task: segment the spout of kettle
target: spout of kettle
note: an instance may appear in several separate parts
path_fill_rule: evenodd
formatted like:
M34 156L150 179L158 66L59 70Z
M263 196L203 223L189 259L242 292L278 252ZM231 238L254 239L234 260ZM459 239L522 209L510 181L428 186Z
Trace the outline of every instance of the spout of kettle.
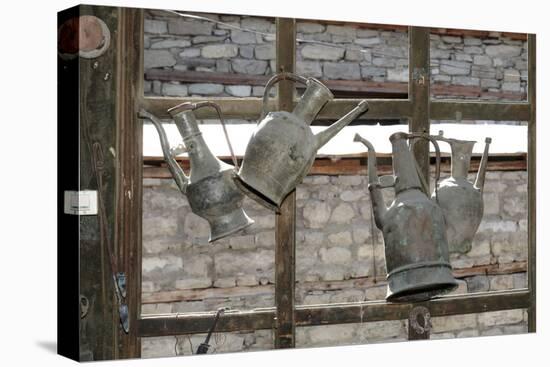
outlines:
M185 194L189 179L175 159L175 152L178 152L178 148L171 150L166 133L159 119L149 112L143 109L141 109L138 114L139 119L146 119L152 122L158 133L163 154L169 169L178 187L183 194Z
M474 187L482 192L483 192L483 190L485 179L487 165L489 152L489 146L492 141L493 140L489 137L488 136L485 140L485 146L483 156L482 156L478 171L474 185Z
M366 146L368 150L368 188L370 193L375 222L379 229L383 229L384 220L387 210L382 193L382 186L377 172L376 153L371 142L363 138L359 134L355 134L354 139L355 142L360 142Z
M356 107L340 119L334 123L326 129L320 132L316 136L316 149L318 150L323 146L332 138L342 129L362 114L368 111L369 106L366 100L362 100Z

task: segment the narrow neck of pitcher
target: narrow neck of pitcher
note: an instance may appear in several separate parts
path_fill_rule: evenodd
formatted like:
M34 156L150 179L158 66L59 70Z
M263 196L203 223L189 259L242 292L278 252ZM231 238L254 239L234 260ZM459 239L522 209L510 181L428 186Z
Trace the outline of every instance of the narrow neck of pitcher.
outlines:
M395 190L396 194L405 190L415 188L420 189L422 186L416 170L416 163L407 143L407 136L403 133L396 133L391 136L390 140L392 144L392 157L394 174L396 178L395 183Z
M307 82L307 86L301 98L294 109L293 114L304 121L309 125L313 121L325 104L334 98L334 97L330 90L320 82L310 77Z
M475 142L452 142L451 145L451 176L454 178L467 178L469 170L472 153Z

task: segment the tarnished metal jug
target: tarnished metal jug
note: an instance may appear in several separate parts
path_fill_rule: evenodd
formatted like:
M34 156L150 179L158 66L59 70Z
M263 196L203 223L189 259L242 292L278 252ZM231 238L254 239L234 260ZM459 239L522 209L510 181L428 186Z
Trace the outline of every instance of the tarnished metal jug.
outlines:
M171 149L165 132L159 120L152 114L144 110L139 111L140 118L150 120L158 131L163 153L169 169L177 185L182 193L187 196L191 208L194 213L208 221L210 225L210 233L209 242L225 237L246 227L253 223L242 208L244 196L235 184L233 175L238 166L225 127L219 106L212 102L205 101L196 103L183 103L168 110L174 121L183 140L184 148ZM207 106L215 108L220 118L230 149L235 167L227 164L215 157L206 144L199 129L193 110ZM188 153L191 168L189 176L186 175L175 159L175 155L184 151Z
M356 134L354 141L363 143L368 149L368 187L371 198L376 226L383 232L388 285L386 300L396 302L413 302L426 300L434 296L456 289L457 283L452 275L445 229L445 223L442 211L436 203L427 196L416 167L416 163L407 143L409 139L421 136L417 134L409 134L402 132L391 134L392 153L394 175L378 177L375 150L369 141ZM380 189L394 186L395 199L387 209ZM436 182L439 176L440 155L437 142L428 137L422 137L430 140L436 147Z
M237 183L246 194L263 205L277 212L283 199L302 181L313 164L317 150L327 143L334 135L360 115L368 110L368 105L366 101L362 101L351 111L322 132L314 135L309 125L315 118L323 106L332 99L333 95L327 87L314 78L305 78L289 73L280 73L271 78L266 85L263 100L263 109L259 123L247 146L240 170L235 179ZM292 112L280 111L267 113L267 103L272 86L282 80L291 80L305 84L306 88L301 98Z
M451 176L441 181L437 188L439 205L443 211L446 221L449 252L456 252L465 253L471 250L473 239L482 220L484 208L483 203L483 192L489 148L492 138L486 138L484 152L480 162L476 179L473 184L467 179L473 148L476 142L448 138L444 138L442 130L434 139L450 144L451 150Z

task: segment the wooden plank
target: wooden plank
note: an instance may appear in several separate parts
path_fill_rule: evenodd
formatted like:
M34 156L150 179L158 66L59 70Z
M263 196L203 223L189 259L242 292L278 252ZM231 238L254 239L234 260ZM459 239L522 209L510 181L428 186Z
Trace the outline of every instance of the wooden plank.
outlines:
M150 304L180 302L204 300L210 298L223 298L255 296L262 294L272 294L276 291L273 284L258 286L240 286L228 288L216 288L194 289L178 290L148 293L142 294L142 304ZM385 276L377 277L364 277L338 281L328 281L296 282L301 292L340 290L372 287L376 285L385 284ZM507 274L522 273L527 270L527 262L523 261L506 264L493 264L477 266L471 268L453 269L453 277L462 279L468 277L479 275L500 275Z
M528 227L528 262L529 266L528 275L528 284L531 303L528 312L528 328L529 332L536 332L536 35L530 34L528 37L528 99L530 110L530 119L528 127Z
M458 116L462 120L497 120L520 121L528 121L530 117L529 105L527 103L507 102L482 102L460 101L444 101L432 100L430 103L430 118L438 120L456 120Z
M316 159L307 175L366 175L367 171L367 165L363 158L343 158L338 160L326 159ZM523 153L511 159L500 160L496 157L489 160L487 167L487 171L527 171L527 161ZM146 157L144 160L145 164L154 164L154 166L144 166L143 171L143 178L156 178L173 179L163 160L159 160L158 157ZM391 161L383 164L378 164L378 170L381 175L392 173ZM449 159L444 159L441 164L441 172L445 174L451 172L451 165ZM479 165L479 160L473 160L470 165L469 172L477 172ZM189 168L189 160L178 160L183 169L187 171ZM231 158L223 158L227 163L231 163Z
M341 304L306 305L296 306L295 316L297 327L335 324L373 322L378 321L402 320L407 318L412 307L422 305L428 308L432 317L475 313L515 309L523 309L529 307L529 291L525 290L508 291L452 296L444 296L427 302L413 303L388 303L383 301L360 302ZM139 321L138 332L141 337L164 336L203 333L207 332L210 326L214 312L197 314L174 314L143 316ZM267 329L274 329L275 308L265 308L260 310L228 312L221 317L218 324L217 331L224 332Z
M220 105L225 118L236 118L258 120L262 107L262 102L260 98L241 98L211 97L207 99ZM405 99L366 99L369 103L369 111L364 116L364 118L372 119L385 118L405 118L409 115L412 108L410 102ZM143 107L160 118L171 118L166 111L170 108L180 103L187 102L194 102L205 99L194 97L183 98L175 97L145 97L142 102ZM329 102L320 112L318 116L319 119L338 119L353 109L362 99L341 99ZM209 118L217 119L217 115L210 109L203 109L195 111L198 119ZM271 100L269 106L270 111L275 108L275 102Z
M429 28L421 27L409 27L409 37L410 41L409 48L409 94L411 102L414 106L409 123L409 131L415 133L424 133L429 134L430 129L430 45ZM413 153L420 169L425 178L426 182L429 182L429 145L427 140L419 140L413 149Z
M119 21L117 37L118 52L117 79L117 135L118 139L116 152L118 160L116 217L117 223L115 237L120 268L127 276L127 293L126 300L129 310L129 333L120 332L119 344L120 350L119 358L139 358L141 353L141 346L136 327L141 305L141 216L142 194L142 126L137 114L143 92L143 10L130 8L119 8Z
M114 298L114 289L112 279L113 270L109 261L108 251L113 245L115 221L114 208L116 184L115 179L116 161L107 150L116 143L116 110L114 96L116 86L112 74L116 67L117 49L115 44L108 48L104 54L94 59L76 58L75 60L63 62L67 68L76 68L79 78L79 90L77 90L79 114L74 118L63 123L79 123L79 151L70 153L79 155L79 186L70 189L75 190L98 190L98 216L79 216L79 287L77 291L88 300L89 308L86 318L80 319L80 360L108 360L116 357L116 341L118 326L118 312ZM94 16L105 22L112 37L117 31L117 8L83 5L79 9L80 16ZM79 35L90 31L80 23ZM71 300L72 308L79 309L79 300ZM98 161L96 154L102 155L101 162ZM64 105L59 111L65 110ZM67 316L63 314L62 321Z
M282 202L279 213L275 216L275 295L276 315L274 335L275 347L279 349L295 347L295 318L294 314L295 298L295 268L296 202L296 193L294 189ZM276 18L276 25L277 29L276 46L277 72L294 72L295 66L296 24L295 19L283 18ZM294 96L294 83L290 81L281 81L278 85L277 111L292 111Z

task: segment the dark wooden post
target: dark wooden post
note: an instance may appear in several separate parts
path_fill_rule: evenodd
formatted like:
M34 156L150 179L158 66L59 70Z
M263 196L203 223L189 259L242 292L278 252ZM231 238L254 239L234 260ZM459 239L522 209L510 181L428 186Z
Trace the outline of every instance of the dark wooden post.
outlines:
M276 217L276 226L275 281L276 324L275 335L275 348L293 348L295 344L295 317L294 313L295 283L295 241L296 219L296 194L293 190L285 199L281 206L281 212ZM276 24L277 28L276 43L277 72L294 72L295 60L295 45L296 41L295 26L295 19L277 18ZM294 86L291 81L281 81L278 86L278 110L291 111L293 106L293 96Z
M430 58L429 49L430 45L429 28L421 27L409 27L409 98L413 106L410 120L409 121L409 131L417 133L429 133L430 129L430 66ZM424 140L420 140L415 144L413 153L427 182L429 182L429 147L428 142Z
M530 293L530 306L528 310L528 332L536 332L536 36L533 34L528 34L528 100L530 107L530 119L528 123L528 223L528 286Z
M129 311L129 334L119 330L119 338L120 358L140 358L141 346L137 332L138 320L140 314L141 292L141 216L142 194L142 126L137 114L143 95L143 9L119 8L119 22L117 38L118 47L117 84L117 153L118 157L116 219L117 223L115 240L117 245L119 266L126 275L127 279L127 295L126 299Z

